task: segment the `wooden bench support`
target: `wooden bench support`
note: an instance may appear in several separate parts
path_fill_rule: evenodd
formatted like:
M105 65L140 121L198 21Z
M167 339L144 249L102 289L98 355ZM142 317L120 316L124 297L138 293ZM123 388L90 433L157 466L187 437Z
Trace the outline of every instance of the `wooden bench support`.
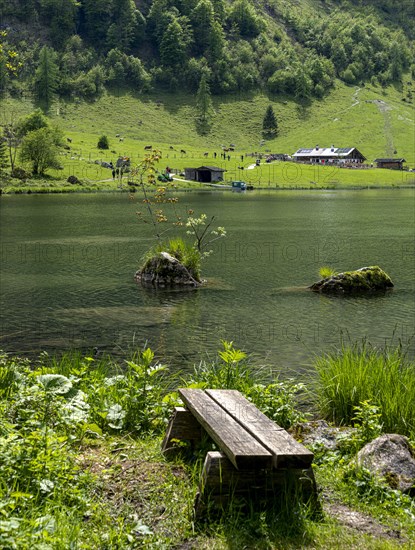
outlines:
M195 520L200 520L206 515L207 511L218 512L223 511L234 500L249 502L262 503L268 506L284 502L284 499L291 498L305 502L310 502L314 508L317 504L317 491L313 468L299 469L280 469L269 470L265 469L237 470L225 454L218 451L212 451L207 453L202 472L194 507Z
M204 434L204 430L194 416L190 412L190 411L182 407L175 407L173 414L169 422L166 434L162 443L162 451L165 456L169 458L173 458L182 452L186 446L191 448L192 451L196 444L200 442Z

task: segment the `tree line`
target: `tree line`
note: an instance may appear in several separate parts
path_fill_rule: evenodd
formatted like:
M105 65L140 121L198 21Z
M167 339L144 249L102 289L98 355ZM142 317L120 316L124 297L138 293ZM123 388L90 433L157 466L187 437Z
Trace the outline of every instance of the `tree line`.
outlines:
M157 87L174 92L179 89L196 93L204 77L213 95L262 89L270 93L292 95L300 101L315 97L323 97L339 78L350 84L368 81L382 85L398 81L413 62L411 35L402 25L394 25L397 10L405 18L406 3L393 12L389 0L373 2L362 0L352 3L347 0L332 2L326 10L310 11L306 4L296 7L294 3L267 0L265 4L254 4L246 0L149 0L138 4L132 0L15 0L1 3L3 27L7 27L8 35L3 41L3 51L18 49L22 65L17 74L5 69L6 57L0 55L0 91L18 95L28 87L47 105L54 96L90 99L101 94L105 88L128 87L140 93Z

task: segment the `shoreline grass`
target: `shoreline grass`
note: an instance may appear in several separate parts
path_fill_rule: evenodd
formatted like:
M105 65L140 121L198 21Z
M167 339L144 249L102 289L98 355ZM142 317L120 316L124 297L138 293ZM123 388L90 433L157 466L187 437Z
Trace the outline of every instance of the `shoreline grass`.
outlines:
M380 409L380 420L386 433L399 433L407 436L415 441L415 364L407 358L400 347L387 347L381 350L375 348L367 343L350 346L343 346L339 351L328 354L324 357L316 360L315 367L318 377L316 390L318 397L319 411L323 416L339 425L352 425L356 408L363 402L370 401Z
M99 181L72 185L62 180L52 181L43 184L22 183L0 186L0 195L39 194L95 193L111 192L116 193L131 193L140 192L125 183L121 186ZM322 191L326 190L335 191L380 190L398 190L415 189L415 176L407 182L399 180L395 183L375 184L360 183L343 184L337 183L317 184L313 183L283 184L257 184L253 183L253 191L261 192L296 191ZM213 187L196 182L192 182L175 180L175 184L167 192L190 192L194 191L203 192L219 192L229 191L229 189L222 189L218 186ZM241 177L246 183L252 183L250 179ZM151 189L146 192L152 192Z

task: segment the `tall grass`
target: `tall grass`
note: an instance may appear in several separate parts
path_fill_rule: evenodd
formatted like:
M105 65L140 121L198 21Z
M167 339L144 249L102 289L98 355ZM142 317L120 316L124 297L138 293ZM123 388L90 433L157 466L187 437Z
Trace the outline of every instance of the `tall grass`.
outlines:
M353 424L355 409L363 402L369 400L378 406L381 414L380 420L383 425L383 431L387 433L399 433L415 439L415 362L408 359L400 347L388 347L383 350L377 349L366 343L350 346L343 346L340 351L328 354L322 358L318 358L315 362L315 368L318 374L317 389L318 405L322 414L327 418L339 424Z

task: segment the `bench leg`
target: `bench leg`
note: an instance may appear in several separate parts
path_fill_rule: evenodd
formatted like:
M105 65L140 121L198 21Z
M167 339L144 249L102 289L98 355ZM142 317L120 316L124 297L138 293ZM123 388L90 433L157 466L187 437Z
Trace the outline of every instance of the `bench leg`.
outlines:
M182 407L176 407L171 418L163 441L161 450L166 457L171 458L178 455L183 449L183 447L190 443L192 448L202 439L202 429L200 425L193 415L186 409Z
M266 505L271 505L278 502L279 497L285 498L291 491L294 497L310 503L314 509L318 504L316 484L312 468L305 469L237 470L223 452L213 451L207 453L204 464L194 508L195 520L201 519L205 516L208 509L212 508L216 511L223 511L233 498L242 499L249 501L262 502Z

